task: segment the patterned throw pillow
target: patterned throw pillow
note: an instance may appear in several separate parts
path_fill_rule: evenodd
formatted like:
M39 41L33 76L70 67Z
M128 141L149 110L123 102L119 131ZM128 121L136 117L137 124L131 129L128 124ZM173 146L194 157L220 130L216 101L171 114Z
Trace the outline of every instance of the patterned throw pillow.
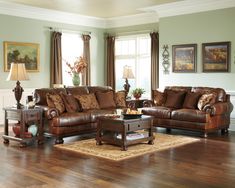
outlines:
M62 99L59 94L51 94L47 93L46 96L47 103L49 107L54 108L56 108L59 112L61 115L65 110L65 106Z
M157 90L153 90L153 101L156 106L163 106L166 100L166 98L165 93L161 92Z
M126 92L124 91L119 91L115 93L115 102L117 107L121 108L125 108L126 106Z
M73 96L80 102L78 103L80 103L83 110L94 109L99 109L99 105L97 101L94 93L90 93L92 94L78 95Z
M203 94L200 98L198 102L197 106L199 110L202 110L205 105L210 104L214 104L216 102L217 94L215 93L205 93L207 94Z
M114 93L113 91L109 91L107 92L96 92L96 96L99 104L99 106L101 109L106 108L115 108L116 106L115 102L114 101Z
M63 101L67 112L76 112L81 111L81 110L77 101L73 96L74 95L69 94L69 95L62 93L60 93L60 95Z

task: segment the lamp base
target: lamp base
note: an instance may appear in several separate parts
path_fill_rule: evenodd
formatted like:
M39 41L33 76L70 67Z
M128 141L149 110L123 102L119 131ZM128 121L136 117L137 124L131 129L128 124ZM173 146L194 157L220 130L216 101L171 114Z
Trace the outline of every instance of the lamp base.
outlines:
M15 98L17 102L16 107L17 109L21 109L23 105L20 103L20 102L22 95L23 91L24 91L22 87L21 88L20 83L18 80L16 83L16 87L13 89L14 95L15 93Z
M127 97L125 98L128 98L128 95L130 87L131 87L129 83L128 84L128 79L126 77L125 82L125 84L123 85L125 92L126 90L126 95Z

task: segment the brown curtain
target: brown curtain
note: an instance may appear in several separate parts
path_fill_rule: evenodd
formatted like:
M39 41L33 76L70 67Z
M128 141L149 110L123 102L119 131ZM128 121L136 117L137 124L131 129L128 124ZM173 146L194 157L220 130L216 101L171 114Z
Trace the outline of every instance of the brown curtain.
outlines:
M88 85L92 84L90 82L90 39L91 39L90 35L82 35L83 43L84 41L83 57L85 61L87 64L87 66L85 74L82 74L82 85Z
M154 90L158 88L159 86L159 36L158 32L152 32L154 33L150 33L151 41L151 90Z
M115 61L115 37L113 36L109 36L106 38L107 46L107 85L112 87L115 91L115 63L114 65Z
M50 81L50 85L52 88L54 84L62 84L62 61L61 44L61 37L62 33L58 32L52 32L51 41L51 68Z

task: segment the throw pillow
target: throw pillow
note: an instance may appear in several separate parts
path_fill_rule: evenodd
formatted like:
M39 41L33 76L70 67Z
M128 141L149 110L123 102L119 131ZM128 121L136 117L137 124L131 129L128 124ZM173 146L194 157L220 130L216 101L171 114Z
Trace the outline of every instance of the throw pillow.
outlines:
M214 104L216 102L217 94L215 93L205 93L207 94L203 94L200 98L198 102L197 106L199 110L202 110L205 105L210 104Z
M166 98L165 93L161 92L157 90L153 90L153 101L156 106L163 106L166 100Z
M196 109L197 107L198 101L201 95L200 93L196 92L187 92L187 93L184 100L183 107L183 108L192 109Z
M119 91L115 93L115 102L117 107L121 108L125 108L126 106L126 92L124 91Z
M167 95L166 99L165 106L170 108L174 108L178 109L182 107L183 101L184 101L185 93L184 91L174 91L168 90L166 93L166 97Z
M66 111L69 112L76 112L81 111L81 110L77 101L73 96L74 95L69 94L69 95L62 93L60 93L60 95L65 105Z
M113 91L109 91L107 92L97 92L95 93L99 104L99 106L101 109L106 108L115 108L116 106L115 102L114 101L114 93Z
M46 96L46 98L48 106L52 108L56 108L59 112L61 115L65 110L65 106L62 99L59 94L53 94L47 93Z
M90 93L92 94L78 95L73 96L80 102L78 103L80 103L83 110L94 109L99 109L99 105L97 101L94 93Z

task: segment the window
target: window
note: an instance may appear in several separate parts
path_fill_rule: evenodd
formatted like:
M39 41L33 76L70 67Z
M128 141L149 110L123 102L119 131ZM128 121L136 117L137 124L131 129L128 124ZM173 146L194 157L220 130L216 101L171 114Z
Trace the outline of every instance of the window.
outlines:
M130 36L120 37L116 39L115 46L115 62L116 90L123 90L123 86L125 82L126 81L122 78L123 72L123 67L126 65L131 66L132 69L134 74L135 79L128 79L129 83L131 86L129 96L131 92L131 91L136 88L143 88L146 92L141 96L148 98L150 98L151 94L151 55L150 57L151 51L151 42L149 34L144 34L146 35Z
M65 61L66 61L72 65L75 61L77 57L82 56L83 52L83 41L80 35L79 34L67 33L62 33L62 42L61 40L62 46L62 74L63 84L67 86L71 86L73 85L72 82L71 75L69 75L67 71L69 70L67 66Z

